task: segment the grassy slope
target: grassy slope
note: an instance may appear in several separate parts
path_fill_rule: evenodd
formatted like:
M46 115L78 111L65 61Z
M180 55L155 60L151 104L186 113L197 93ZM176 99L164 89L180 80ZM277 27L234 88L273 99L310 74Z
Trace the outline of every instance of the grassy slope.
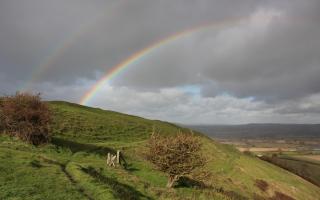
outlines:
M291 151L289 155L284 154L278 155L275 158L271 155L265 155L264 158L272 163L285 169L287 169L296 174L302 177L303 177L316 185L320 186L320 161L313 160L306 158L300 157L296 157L292 156L294 155Z
M5 136L0 136L0 199L25 199L26 195L30 199L130 199L181 199L193 198L200 199L230 199L230 195L238 198L245 197L252 199L255 194L265 197L272 196L275 191L283 192L297 199L312 199L320 195L320 189L295 175L263 161L240 153L230 146L219 144L203 136L204 147L203 151L211 160L206 167L214 174L209 181L215 188L202 190L182 187L172 190L165 189L166 175L158 171L149 163L143 159L144 143L154 127L163 134L171 134L178 131L179 127L169 123L154 121L114 112L91 108L63 102L51 102L50 104L55 114L53 126L55 137L52 144L42 147L36 148ZM114 149L122 149L130 168L126 170L119 168L113 169L105 167L105 153ZM262 179L268 182L270 186L266 192L261 192L254 184L256 179Z

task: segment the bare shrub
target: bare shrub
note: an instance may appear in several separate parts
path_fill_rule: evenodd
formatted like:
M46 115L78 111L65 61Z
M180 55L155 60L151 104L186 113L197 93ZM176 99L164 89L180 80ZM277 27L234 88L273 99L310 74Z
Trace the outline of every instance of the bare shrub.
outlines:
M168 174L169 178L168 179L167 187L171 188L182 176L190 175L195 169L204 166L206 159L202 156L201 151L201 147L202 143L200 142L199 138L190 134L185 134L179 133L178 135L172 136L163 137L158 134L153 134L149 140L148 143L149 150L147 154L147 158L160 170Z
M17 92L15 95L11 96L1 97L0 102L0 117L1 119L0 128L2 128L4 132L12 136L16 136L23 140L36 145L49 142L50 140L49 126L51 115L47 104L41 101L40 94L34 95L27 93L21 93Z
M260 179L256 179L255 182L255 186L259 188L260 190L264 192L267 191L267 190L269 186L269 184L265 181Z

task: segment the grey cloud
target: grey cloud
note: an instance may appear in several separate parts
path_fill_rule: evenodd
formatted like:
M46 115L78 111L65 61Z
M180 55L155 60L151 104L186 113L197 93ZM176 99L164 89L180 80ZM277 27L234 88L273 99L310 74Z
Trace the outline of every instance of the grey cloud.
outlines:
M190 1L148 1L144 0L130 1L119 1L115 3L111 1L45 1L33 0L27 1L1 1L0 11L1 15L0 25L1 29L0 40L1 73L5 73L15 79L25 80L31 76L31 72L45 62L47 56L52 54L62 41L77 34L78 29L83 33L65 49L62 55L57 57L51 64L46 72L38 77L39 81L61 82L67 84L74 82L79 77L95 79L94 72L98 71L102 73L133 53L166 36L185 29L207 22L220 21L226 18L235 18L247 15L258 5L254 0L248 0L237 3L239 1L212 1L206 0L194 2ZM83 31L80 27L86 23L90 24ZM95 20L95 16L104 16Z
M228 95L217 95L214 97L195 96L187 92L175 87L171 88L164 88L157 91L141 91L133 89L129 87L104 85L101 89L88 103L89 106L102 108L140 116L152 119L157 119L188 124L228 124L251 123L318 123L320 116L320 107L319 102L320 98L320 94L314 95L295 101L290 101L274 104L270 104L251 98L239 98ZM77 103L83 91L88 90L90 86L94 83L90 81L83 81L73 85L56 87L54 83L46 83L38 86L38 90L46 89L42 96L47 100L58 100L62 99Z
M263 12L280 12L281 16L275 16L266 27L259 27L263 30L250 30L250 19L247 25L238 28L236 24L220 31L221 36L215 32L208 32L208 34L199 34L188 39L198 41L185 46L186 41L182 44L168 47L164 52L156 51L157 57L144 61L131 68L130 72L118 80L119 84L128 85L139 88L144 87L170 87L175 85L196 84L203 85L204 95L209 96L215 95L220 92L226 92L239 97L248 97L252 96L258 99L273 102L280 100L300 98L320 91L319 77L320 73L320 42L319 37L320 33L319 6L319 1L283 1L263 7L258 7L256 11L259 15L259 8L263 15L259 17L264 19ZM220 51L227 45L231 47L221 55ZM234 40L233 36L241 37ZM212 86L208 82L214 83Z
M227 95L218 95L214 97L195 97L176 88L168 88L153 92L139 91L124 87L105 86L101 91L96 98L92 100L89 104L104 108L132 114L154 119L168 120L175 122L191 124L217 124L262 123L268 122L273 123L317 123L320 116L319 112L306 113L305 110L302 112L298 112L291 110L294 106L302 108L306 106L306 102L319 110L320 106L316 103L319 99L319 95L313 97L309 97L303 101L294 104L286 103L275 105L271 105L261 101L257 101L250 98L238 98ZM285 110L289 112L281 112Z
M15 80L27 80L31 74L41 63L64 38L83 23L90 20L94 16L96 12L101 12L103 7L102 2L98 4L87 3L89 1L51 1L33 0L29 1L9 0L5 0L0 2L0 70L1 73Z
M198 1L172 0L161 1L137 0L104 1L100 0L88 1L82 0L58 1L36 0L5 0L0 2L0 92L8 94L21 89L39 67L47 62L49 58L54 58L46 70L39 74L34 81L33 90L43 92L47 99L63 99L75 102L109 69L134 53L167 36L209 22L236 21L220 28L207 29L163 46L130 67L113 80L112 85L116 88L122 88L120 93L113 93L117 98L106 99L101 95L95 105L154 118L177 120L186 122L194 120L209 122L211 118L221 122L229 120L234 122L241 119L233 115L239 111L244 120L257 122L265 120L294 121L294 117L286 119L287 116L300 116L302 120L317 121L319 106L314 99L310 100L310 96L320 93L320 11L320 2L316 0L272 0L268 1L258 0L202 0ZM163 88L174 88L195 85L201 89L201 100L195 101L188 95ZM274 12L281 14L270 19L270 23L264 21ZM260 15L261 20L254 22L254 15ZM126 103L119 99L133 99ZM220 97L229 94L230 99ZM192 109L189 116L185 111ZM309 102L309 106L303 105L305 101Z
M308 15L299 16L298 21L289 21L297 18L289 12L283 21L279 20L271 24L266 34L248 42L239 52L234 52L234 56L230 54L231 59L218 61L219 69L212 68L207 70L211 77L219 82L223 88L231 91L240 96L256 96L264 99L268 98L272 99L279 98L284 99L297 98L316 93L320 91L320 83L318 78L320 74L320 58L319 60L320 44L318 38L320 34L319 21L313 21L308 18ZM310 17L314 14L310 12Z
M308 115L319 115L320 113L320 93L306 97L300 99L295 101L290 100L286 102L284 102L279 105L274 109L276 113L283 114L289 114Z

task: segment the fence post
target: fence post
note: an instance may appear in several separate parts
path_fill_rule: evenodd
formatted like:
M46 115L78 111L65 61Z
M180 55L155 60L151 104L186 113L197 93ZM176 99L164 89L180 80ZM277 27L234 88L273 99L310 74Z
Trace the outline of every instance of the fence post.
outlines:
M117 162L116 160L117 164L120 164L120 150L117 150Z
M107 165L110 165L111 157L109 152L107 155Z

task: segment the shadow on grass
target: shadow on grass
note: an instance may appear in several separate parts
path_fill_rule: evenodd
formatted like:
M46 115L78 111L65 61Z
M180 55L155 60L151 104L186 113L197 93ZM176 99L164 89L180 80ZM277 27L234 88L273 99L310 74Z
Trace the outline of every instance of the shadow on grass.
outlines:
M115 154L116 152L116 151L112 149L107 147L103 147L91 144L85 144L72 141L60 138L53 138L52 141L53 144L59 147L67 148L69 149L74 153L82 151L83 152L99 154L99 155L106 156L108 152L109 153Z
M184 177L184 176L180 178L177 183L175 187L176 188L202 188L200 189L208 188L202 181L198 181L190 178L188 177Z
M226 190L222 187L211 187L212 191L213 189L214 191L224 195L225 196L231 198L229 199L244 200L250 200L247 197L243 196L240 194L236 192L228 190Z
M38 160L32 160L30 163L30 165L34 168L38 168L38 169L42 167L43 167Z
M100 173L95 169L92 167L85 168L81 167L81 170L85 173L93 177L98 180L98 181L107 185L111 188L113 193L114 197L119 199L122 200L135 200L144 199L151 200L153 199L149 197L136 190L131 186L118 182L115 178L106 177Z
M139 169L135 167L131 164L126 164L125 169L126 171L131 172L139 171Z
M226 190L222 187L217 187L210 185L206 185L204 182L192 179L184 176L180 178L175 187L176 188L189 188L206 189L210 190L213 192L219 193L231 199L242 200L248 200L248 198L241 195L236 192L228 190Z

